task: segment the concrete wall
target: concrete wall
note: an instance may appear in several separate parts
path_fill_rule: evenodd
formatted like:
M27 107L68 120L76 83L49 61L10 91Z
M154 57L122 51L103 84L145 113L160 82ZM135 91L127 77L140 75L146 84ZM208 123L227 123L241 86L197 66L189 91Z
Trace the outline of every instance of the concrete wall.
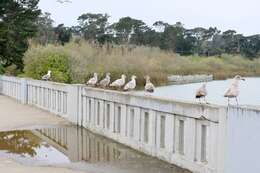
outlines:
M227 134L227 142L226 146L227 146L226 152L225 163L225 173L242 173L246 172L251 173L260 173L260 166L259 162L260 150L259 148L260 144L260 109L255 108L243 107L239 108L235 107L230 107L228 111Z
M194 103L169 100L148 96L140 96L129 93L86 87L83 85L69 85L51 82L15 78L11 77L1 76L0 81L1 93L14 98L22 103L32 105L51 112L66 118L77 125L81 125L90 130L98 134L102 135L150 155L190 170L194 172L209 173L220 173L224 172L224 155L226 139L226 135L227 113L225 108L211 105L202 105Z
M168 77L168 84L174 85L183 84L193 83L204 82L212 81L213 79L213 75L188 75L184 76L178 75L172 75Z

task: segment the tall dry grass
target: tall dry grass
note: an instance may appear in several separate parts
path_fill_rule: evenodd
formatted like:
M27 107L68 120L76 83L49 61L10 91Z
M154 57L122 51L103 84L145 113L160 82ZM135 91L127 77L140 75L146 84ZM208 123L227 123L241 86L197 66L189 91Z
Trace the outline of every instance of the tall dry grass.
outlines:
M239 56L224 55L221 57L202 57L194 56L182 57L175 54L163 51L157 48L142 47L128 48L121 46L116 46L106 45L102 47L98 47L82 41L77 43L71 42L63 46L56 45L40 46L32 46L26 54L25 59L25 74L29 74L26 70L28 65L32 62L37 61L37 50L41 54L48 54L51 52L58 52L68 58L69 62L69 69L71 81L74 83L83 83L95 72L99 73L100 78L104 76L106 72L110 72L113 80L120 77L122 73L126 74L129 80L134 73L138 78L138 85L143 85L145 75L150 75L153 82L157 85L161 85L167 82L167 76L173 74L177 75L200 74L213 74L216 79L222 79L239 74L245 76L260 76L260 59L256 59L251 61Z

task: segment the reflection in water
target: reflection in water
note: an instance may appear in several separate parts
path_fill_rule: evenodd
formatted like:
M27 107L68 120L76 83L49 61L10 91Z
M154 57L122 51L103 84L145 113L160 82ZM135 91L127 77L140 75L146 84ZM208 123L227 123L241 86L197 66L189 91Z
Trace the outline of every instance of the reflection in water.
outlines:
M80 169L86 170L90 171L94 164L95 168L91 172L114 172L143 173L186 173L187 171L170 164L168 164L157 159L153 158L131 149L123 145L113 142L113 141L92 133L85 129L73 127L57 127L55 128L41 129L30 131L20 131L4 132L0 133L0 156L12 154L12 158L22 163L38 165L46 164L55 166L55 164L70 164L82 162L87 164L81 164Z
M12 132L4 132L0 133L0 150L4 150L9 152L8 153L18 154L22 156L25 156L26 154L32 157L36 155L36 148L39 148L41 145L41 140L32 133L29 131L14 131Z

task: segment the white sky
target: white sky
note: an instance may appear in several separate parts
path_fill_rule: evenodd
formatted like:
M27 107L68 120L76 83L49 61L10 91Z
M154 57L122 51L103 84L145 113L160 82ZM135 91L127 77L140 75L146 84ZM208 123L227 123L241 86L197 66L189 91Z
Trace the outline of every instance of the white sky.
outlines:
M192 28L200 26L208 28L210 26L215 26L221 30L233 29L245 35L260 34L260 9L259 11L260 4L260 0L126 0L128 1L120 0L70 0L73 2L60 4L54 0L40 0L39 7L45 12L50 12L52 15L52 19L58 24L63 23L68 26L75 25L77 24L77 17L84 13L108 13L111 17L109 21L111 23L118 20L119 18L127 16L142 20L149 25L151 25L156 21L161 20L173 24L179 21L183 23L186 28Z

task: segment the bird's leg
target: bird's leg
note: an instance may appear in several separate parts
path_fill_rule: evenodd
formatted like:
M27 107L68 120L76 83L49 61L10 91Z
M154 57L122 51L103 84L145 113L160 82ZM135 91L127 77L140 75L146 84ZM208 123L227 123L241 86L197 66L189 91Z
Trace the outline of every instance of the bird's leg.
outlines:
M236 99L237 107L239 105L238 102L237 96Z
M206 104L209 104L206 99L206 97L204 97L204 100Z
M228 97L228 107L230 105L230 101Z

